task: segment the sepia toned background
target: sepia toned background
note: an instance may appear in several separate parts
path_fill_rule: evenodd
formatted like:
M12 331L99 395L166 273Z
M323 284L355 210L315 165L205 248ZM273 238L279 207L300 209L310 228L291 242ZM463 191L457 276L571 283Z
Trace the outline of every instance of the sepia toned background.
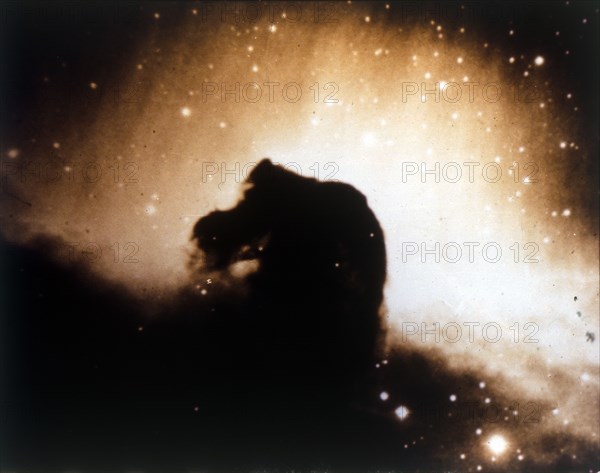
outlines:
M182 292L199 284L187 265L194 248L189 238L195 221L212 210L232 208L241 196L243 182L254 164L266 157L304 176L347 182L365 194L384 231L388 257L385 309L388 348L401 347L441 362L451 374L469 374L504 397L545 406L534 429L485 431L500 436L509 448L478 448L483 438L473 428L466 448L435 453L458 460L465 450L470 470L501 468L496 463L523 455L549 469L566 455L580 471L597 470L599 367L598 221L598 3L565 1L541 3L429 2L210 2L38 3L2 2L1 228L3 244L37 252L62 267L75 267L120 290L145 320L155 320ZM3 291L32 282L5 271ZM536 438L553 437L566 451L549 450ZM236 288L244 285L244 270L223 283ZM390 417L403 418L390 404ZM448 385L449 398L458 387Z

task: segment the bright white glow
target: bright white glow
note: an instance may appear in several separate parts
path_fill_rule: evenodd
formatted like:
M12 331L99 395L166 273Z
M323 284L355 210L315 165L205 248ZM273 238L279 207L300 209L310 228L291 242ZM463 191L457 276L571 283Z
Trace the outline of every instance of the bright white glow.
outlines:
M590 379L590 375L587 373L583 373L580 378L583 382L588 382Z
M377 142L377 140L374 133L370 132L368 132L362 135L362 141L365 146L370 147L374 147Z
M409 409L405 406L401 405L395 411L396 416L402 421L404 420L408 417L410 413Z
M389 399L389 395L386 391L382 391L379 396L382 401L387 401L385 400Z
M181 115L184 117L189 117L191 115L191 111L190 108L186 107L183 107L181 110Z
M508 445L507 441L500 435L494 435L488 439L487 443L489 448L494 454L499 455L503 453L506 449Z

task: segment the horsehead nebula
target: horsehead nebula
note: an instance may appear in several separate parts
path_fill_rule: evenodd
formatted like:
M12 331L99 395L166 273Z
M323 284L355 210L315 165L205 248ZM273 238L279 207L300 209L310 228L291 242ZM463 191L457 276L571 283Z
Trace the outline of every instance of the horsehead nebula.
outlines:
M11 357L1 376L16 386L8 397L15 407L1 436L8 438L5 467L13 470L118 467L219 468L239 460L238 467L376 468L478 471L597 471L599 367L597 6L582 1L543 4L444 2L296 2L154 3L134 2L123 6L6 4L4 38L1 230L9 294L3 329ZM302 433L322 423L339 443L300 442L287 450L266 434L269 428L285 430L285 396ZM117 448L109 433L119 429L123 410L132 414L122 431L141 438L128 453ZM60 405L42 418L45 435L34 436L34 419L24 411ZM80 406L86 398L107 400L100 415ZM197 439L224 455L191 453ZM275 170L270 181L255 182L266 161ZM307 412L294 392L303 378ZM35 462L22 453L37 447L45 453ZM42 385L40 399L20 395ZM252 212L236 219L239 212L250 200ZM368 245L385 243L385 257ZM285 186L262 187L284 176ZM68 402L55 393L72 387ZM323 184L348 194L320 192ZM237 440L218 432L239 429ZM105 430L89 427L106 417ZM100 461L96 450L115 452ZM213 438L200 425L216 427Z

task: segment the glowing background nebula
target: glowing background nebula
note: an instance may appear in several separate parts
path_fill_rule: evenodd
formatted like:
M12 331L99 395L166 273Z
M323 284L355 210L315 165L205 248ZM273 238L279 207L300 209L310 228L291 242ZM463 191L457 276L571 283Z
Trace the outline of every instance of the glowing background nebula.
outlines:
M586 341L586 333L598 335L597 143L586 133L594 120L592 91L580 88L562 68L561 30L539 31L552 47L519 43L520 28L503 25L503 39L480 30L477 11L468 20L411 7L408 17L406 4L354 4L287 6L285 18L276 3L274 17L263 10L255 21L235 20L235 14L217 4L145 6L137 12L144 26L132 32L129 45L96 55L106 62L76 73L77 89L66 86L72 64L57 58L55 68L35 77L37 103L30 104L24 124L11 128L3 141L2 231L8 239L25 243L40 234L56 236L68 242L96 242L109 256L89 263L90 270L120 283L150 306L158 299L167 299L191 280L186 269L191 228L198 217L216 208L228 208L236 203L247 166L266 156L306 175L345 181L363 191L385 230L389 261L386 306L391 344L402 343L402 324L498 323L504 335L498 343L487 343L477 328L473 344L464 335L458 343L435 342L433 335L406 337L415 349L444 359L457 371L473 371L480 379L507 378L506 395L519 399L542 399L556 407L556 414L542 420L544 429L598 441L598 341ZM456 241L465 252L459 262L421 260L420 244L432 248ZM586 4L568 18L579 18L578 32L597 31L598 11ZM463 175L455 182L420 172L422 162L430 170L457 162ZM536 343L513 342L510 326L537 323ZM122 249L129 241L135 243L137 264L114 264L112 244ZM495 241L504 252L498 263L485 262L480 247ZM493 438L489 448L499 455L518 439ZM467 261L465 242L479 242L474 262ZM496 183L483 178L482 169L487 163L491 177L498 168L503 174ZM534 243L536 263L526 263L527 243ZM420 247L417 256L402 253L411 241ZM255 5L237 3L238 10L252 16ZM466 162L477 163L470 183ZM516 263L512 246L521 249ZM534 183L525 179L535 169ZM116 18L121 29L126 19ZM299 85L302 96L294 100Z

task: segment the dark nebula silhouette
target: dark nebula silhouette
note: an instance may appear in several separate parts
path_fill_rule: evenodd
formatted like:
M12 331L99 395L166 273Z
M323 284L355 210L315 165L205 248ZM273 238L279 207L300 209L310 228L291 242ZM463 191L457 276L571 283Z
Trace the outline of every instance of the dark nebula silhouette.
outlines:
M486 435L499 429L531 451L549 453L553 471L569 471L599 461L592 445L564 436L539 433L540 423L553 407L538 403L506 422L504 408L516 400L503 397L496 388L503 380L488 380L483 392L475 374L450 371L444 361L400 347L384 354L385 318L381 312L386 260L383 232L362 194L347 184L302 178L264 160L253 171L242 199L233 209L213 212L197 221L192 235L208 272L226 277L231 266L250 261L258 269L233 282L244 286L243 292L230 285L220 289L216 279L207 294L200 293L192 282L173 299L157 303L152 317L122 286L94 277L84 265L55 260L63 242L51 238L37 239L29 249L0 240L4 292L0 296L0 382L2 386L2 421L0 425L1 470L145 470L188 471L192 469L289 471L300 468L345 471L388 469L407 471L474 471L482 459L483 439L473 433L481 427ZM486 462L486 471L549 471L533 453L520 462L514 457L496 466ZM502 412L490 411L481 399L491 397ZM402 420L394 413L399 406L406 406L410 414ZM561 449L568 444L577 448L577 459ZM390 397L384 401L378 395L385 390ZM453 404L448 399L453 392L459 399Z
M249 288L242 315L236 321L234 330L239 336L234 343L239 346L253 345L244 351L253 352L254 368L262 372L277 373L280 382L288 378L296 388L304 382L331 385L333 379L351 381L374 365L376 344L381 337L380 309L386 272L386 259L383 232L364 196L350 185L334 182L323 182L299 176L264 159L255 168L248 179L250 186L236 207L230 210L213 212L198 221L194 227L193 238L204 252L209 267L221 269L237 261L248 259L258 260L259 269L245 278Z

